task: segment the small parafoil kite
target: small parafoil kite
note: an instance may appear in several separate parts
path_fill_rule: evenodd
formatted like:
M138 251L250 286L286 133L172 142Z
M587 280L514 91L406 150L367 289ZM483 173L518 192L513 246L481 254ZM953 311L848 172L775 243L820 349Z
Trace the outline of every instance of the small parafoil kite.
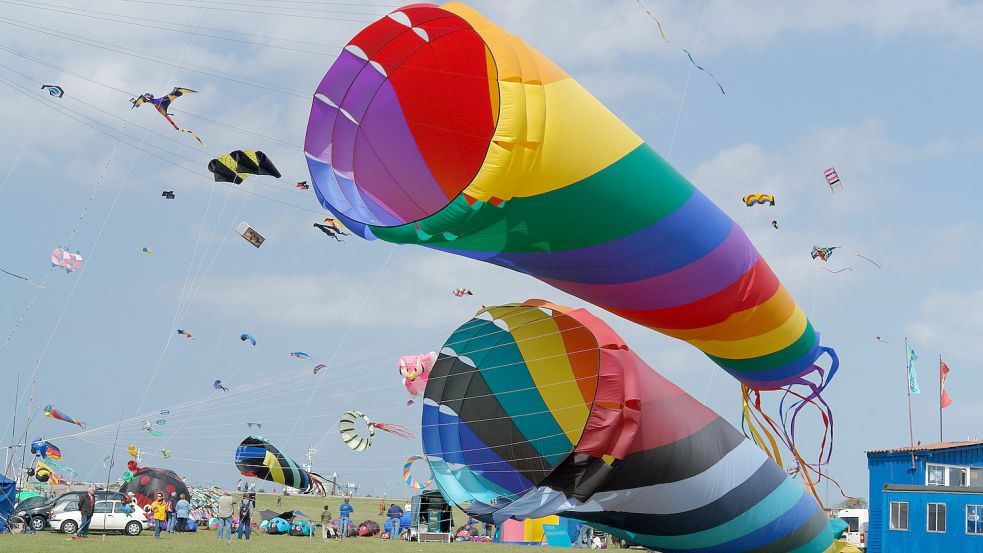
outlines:
M412 434L403 426L394 424L374 422L361 412L353 410L345 413L339 420L339 430L341 438L351 450L361 452L371 446L377 429L405 438L411 438ZM356 420L364 423L366 428L363 435L356 427Z
M747 207L751 207L755 205L766 205L775 206L775 198L773 195L765 194L750 194L743 197L743 201Z
M142 250L143 253L148 254L153 254L153 252L150 248L146 247L143 247Z
M144 467L132 472L132 478L121 487L119 491L124 494L134 493L139 505L144 507L153 501L157 493L163 493L165 497L170 497L171 493L176 493L179 497L183 494L186 498L190 498L191 494L182 478L172 471L158 468Z
M129 445L127 449L128 453L131 457L135 458L139 455L139 451L136 445ZM135 464L135 460L130 462Z
M423 404L422 447L437 487L446 500L482 520L494 522L557 515L582 521L654 550L727 552L776 551L825 552L833 540L828 521L818 501L760 448L722 418L652 369L604 322L584 309L571 309L539 300L483 309L449 336L433 369Z
M83 428L86 427L84 423L60 411L49 404L44 407L43 412L44 416L52 419L59 420L76 425Z
M258 478L298 489L305 493L317 490L323 492L326 480L318 474L307 471L292 459L281 452L264 438L256 436L249 436L242 441L235 452L235 465L243 476Z
M131 109L136 108L146 103L152 104L155 108L172 126L176 130L190 134L196 139L203 148L206 146L193 130L185 129L178 126L171 117L172 114L168 113L169 106L177 98L190 93L194 93L197 91L181 87L175 87L168 95L155 99L154 95L148 92L130 100L132 105Z
M831 167L824 171L824 175L831 190L835 194L836 190L842 190L843 186L835 168Z
M309 190L310 186L306 180L305 181L301 181L296 183L295 187L298 189L303 190Z
M243 221L236 226L236 232L248 242L258 248L262 245L265 240L263 236L252 228L247 222Z
M177 332L178 334L183 336L189 339L193 339L193 338L192 334L188 331L183 329L178 329Z
M308 353L300 351L296 351L290 353L291 356L300 359L311 359L311 357Z
M223 385L221 380L215 380L213 384L213 388L217 390L221 390L226 392L230 390L229 389Z
M434 351L427 354L409 355L400 357L398 363L398 372L402 376L404 385L411 396L415 397L422 393L426 387L433 364L437 360L437 355Z
M457 297L471 296L475 294L467 288L458 288L452 291L453 295Z
M69 251L62 247L57 247L52 252L50 262L53 267L62 267L69 273L76 271L82 268L85 260L78 251L73 252Z
M774 228L777 229L779 228L777 220L772 220L771 223Z
M170 415L170 410L161 410L160 413L160 415L165 416Z
M251 335L247 333L244 333L240 335L240 340L244 342L248 341L251 345L255 346L256 342L255 338Z
M327 367L325 366L327 365L320 363L314 365L313 370L313 374L317 375L319 371Z
M175 193L172 191L164 191L162 192L162 196L166 199L172 200L175 199Z
M41 90L47 90L50 96L61 98L64 96L64 92L63 88L57 85L49 85L45 84L41 86Z
M403 478L405 483L411 488L415 490L421 490L429 487L433 485L433 479L430 479L424 482L418 482L412 478L411 469L414 462L418 460L425 460L425 458L421 456L412 456L407 459L403 467Z
M171 451L168 449L165 448L160 450L164 458L169 458L171 455Z
M148 420L143 420L141 425L141 429L145 431L149 432L153 429L152 427L152 423Z
M262 424L258 422L247 422L247 427L251 428L255 426L256 428L260 429L262 428Z
M213 173L215 182L230 182L236 184L240 184L251 175L267 175L280 178L281 174L270 159L262 151L244 150L237 150L212 160L208 163L208 170Z

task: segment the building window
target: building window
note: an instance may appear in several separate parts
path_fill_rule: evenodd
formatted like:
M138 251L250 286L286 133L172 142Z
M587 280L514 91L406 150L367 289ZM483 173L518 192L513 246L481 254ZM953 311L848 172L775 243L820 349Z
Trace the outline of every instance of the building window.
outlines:
M969 468L970 472L969 487L983 487L983 468L974 468Z
M946 504L942 503L927 503L927 531L935 533L946 533Z
M908 502L896 502L892 501L890 504L890 530L908 531Z
M972 535L983 536L983 505L967 505L966 510L966 533Z
M931 486L945 486L946 467L942 465L938 465L928 464L926 474L926 485Z
M965 467L947 467L947 485L950 486L965 487L969 485L969 469Z

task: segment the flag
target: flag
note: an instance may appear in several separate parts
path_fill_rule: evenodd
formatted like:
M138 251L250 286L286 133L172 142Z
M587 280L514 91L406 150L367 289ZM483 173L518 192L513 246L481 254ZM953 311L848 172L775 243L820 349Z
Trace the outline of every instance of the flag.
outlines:
M951 405L952 401L945 388L945 381L950 370L946 363L943 362L940 357L940 390L941 388L940 404L942 409Z
M919 394L921 391L918 382L916 368L916 362L918 358L917 352L908 344L906 342L907 364L907 370L909 386L909 392L912 394Z

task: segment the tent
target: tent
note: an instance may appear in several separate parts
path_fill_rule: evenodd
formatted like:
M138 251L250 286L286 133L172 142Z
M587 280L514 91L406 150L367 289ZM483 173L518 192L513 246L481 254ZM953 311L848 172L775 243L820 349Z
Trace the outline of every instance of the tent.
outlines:
M16 486L15 482L3 476L0 476L0 532L6 531L6 522L13 512L16 494Z
M412 498L411 514L413 527L419 530L429 532L451 533L454 527L453 522L453 515L451 507L438 490L428 490Z

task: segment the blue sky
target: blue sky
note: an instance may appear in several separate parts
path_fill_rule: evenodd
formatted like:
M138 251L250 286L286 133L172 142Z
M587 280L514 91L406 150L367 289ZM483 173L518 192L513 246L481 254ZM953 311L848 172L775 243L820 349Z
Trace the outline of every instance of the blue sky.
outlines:
M178 1L163 11L129 0L27 6L12 0L1 2L0 97L0 233L6 237L0 268L47 283L42 291L0 274L0 365L6 438L18 374L25 391L40 353L33 407L51 403L98 429L81 440L60 440L66 462L90 478L104 478L116 422L123 413L118 452L133 442L149 451L145 463L168 466L197 481L230 485L239 477L230 460L250 421L264 422L262 434L298 459L313 444L315 469L361 484L367 493L406 494L399 469L420 444L381 433L368 453L354 454L337 437L337 417L356 408L379 420L419 427L419 408L408 406L394 367L399 355L433 350L480 305L542 297L580 307L581 302L509 271L425 250L350 239L340 246L311 227L324 216L312 193L293 190L292 183L308 178L302 150L311 93L343 45L364 26L389 10L379 5ZM865 451L908 443L903 337L911 339L921 356L922 395L914 398L915 440L937 441L937 356L942 352L952 368L945 438L953 441L978 436L983 291L976 242L980 235L978 171L982 144L977 63L983 43L973 27L983 6L961 2L773 3L646 1L674 43L687 48L724 84L726 96L659 33L635 1L520 0L468 3L555 59L742 225L843 362L827 396L837 419L832 473L852 495L867 495ZM606 315L650 365L735 423L739 421L738 384L689 346ZM214 184L204 167L210 158L235 149L262 149L282 171L283 179L255 178L236 188ZM167 92L176 84L200 91L175 103L175 120L203 137L207 150L172 128L148 107L130 111L130 94ZM829 266L854 269L834 275L815 269L808 254L813 245L842 245L879 261L882 270L839 250ZM81 251L89 261L81 273L49 272L49 251L62 244ZM140 429L141 415L170 409L163 437L152 439ZM29 435L61 436L75 430L58 421L34 419ZM288 353L302 349L332 363L318 377ZM268 238L258 251L232 231L245 220ZM748 209L738 199L748 193L775 193L777 207ZM821 173L831 165L838 169L845 190L832 196ZM38 90L43 81L61 84L67 96L56 100ZM449 292L460 285L479 292L474 298L456 299ZM122 143L71 118L129 137ZM241 331L257 337L256 349L238 341ZM232 391L226 396L210 387L219 377ZM17 414L19 433L28 407L25 397ZM179 326L195 334L192 342L174 334ZM175 201L161 199L161 190L175 190ZM816 432L805 430L803 443L816 442Z

